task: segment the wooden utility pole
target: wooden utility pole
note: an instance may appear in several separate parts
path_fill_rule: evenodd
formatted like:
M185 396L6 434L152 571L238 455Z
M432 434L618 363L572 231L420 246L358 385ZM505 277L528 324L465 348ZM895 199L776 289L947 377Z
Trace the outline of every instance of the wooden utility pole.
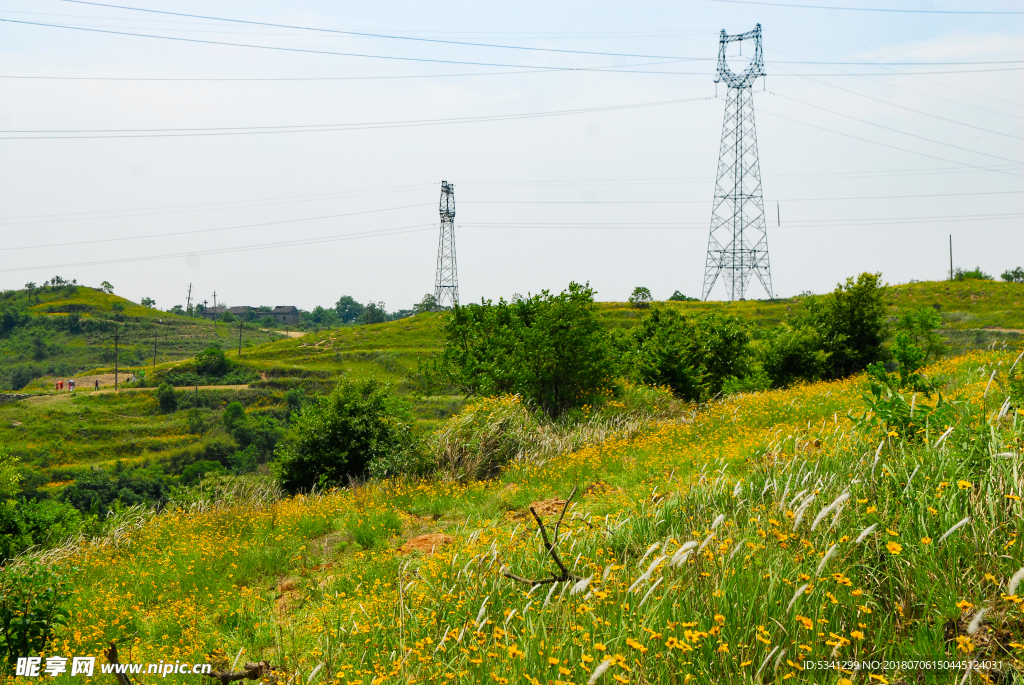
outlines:
M214 315L215 327L217 323L217 315L215 310L216 310L217 305L216 296L216 292L214 291L213 295L214 311Z
M187 298L186 312L186 316L192 316L191 305L191 293L192 285L190 282L189 286Z
M952 237L950 233L949 238L949 243L950 265L950 280L952 281L954 278L953 260L952 247Z
M117 322L114 323L115 329L114 339L115 345L115 393L118 389L118 375L119 369L118 364L119 346L118 348L119 340L119 332Z
M157 324L154 328L154 343L153 362L153 366L156 367L157 349L157 345L159 325L162 324L162 319L158 319Z

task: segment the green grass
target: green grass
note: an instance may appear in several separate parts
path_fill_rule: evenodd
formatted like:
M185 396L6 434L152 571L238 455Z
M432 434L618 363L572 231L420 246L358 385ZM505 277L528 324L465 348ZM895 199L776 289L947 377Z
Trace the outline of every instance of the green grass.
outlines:
M73 627L59 632L54 652L96 654L112 640L132 646L135 661L210 661L226 669L240 649L248 660L268 659L301 684L322 663L315 682L585 682L604 659L613 662L599 683L630 682L806 682L837 683L841 673L799 668L805 660L997 658L1019 675L1024 617L1007 584L1024 555L1019 450L1024 438L1024 414L992 421L1004 394L1002 386L983 396L991 370L1006 368L1016 355L978 352L934 365L928 372L964 408L949 438L934 445L944 426L931 427L920 443L855 429L845 415L861 411L860 378L731 398L709 405L689 421L657 421L631 438L619 437L544 461L522 460L488 482L387 481L282 501L264 499L122 520L113 564L110 544L89 543L54 557L59 567L74 567ZM561 557L575 576L591 582L575 595L565 583L532 588L503 574L543 579L559 571L543 548L525 505L555 496L565 497L578 485L578 493L558 537ZM868 670L888 682L950 682L963 672L897 668ZM432 555L400 554L404 539L425 532L449 534L453 542ZM989 610L977 634L967 635L967 625L979 606ZM967 516L970 522L940 541L944 533ZM828 505L850 494L838 516ZM543 513L550 537L557 514Z

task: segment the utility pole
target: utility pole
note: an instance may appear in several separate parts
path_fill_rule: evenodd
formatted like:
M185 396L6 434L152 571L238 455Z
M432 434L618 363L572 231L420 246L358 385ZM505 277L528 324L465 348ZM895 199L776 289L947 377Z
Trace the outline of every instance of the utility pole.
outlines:
M192 316L191 305L191 293L192 285L190 282L189 286L187 298L186 312L186 316Z
M119 351L119 333L118 326L117 322L114 323L115 329L114 337L115 347L115 393L118 389L118 375L119 369L118 365Z
M707 300L719 276L723 276L729 300L744 300L751 277L756 275L769 298L773 297L752 95L752 86L758 77L764 76L764 67L760 23L754 30L733 36L721 31L716 82L723 81L728 86L706 263L702 300ZM739 73L732 72L727 64L726 51L728 44L737 43L741 46L747 39L754 42L754 55L745 69ZM781 224L780 211L777 207L777 221Z
M950 280L952 281L954 277L953 261L952 246L952 237L950 233L949 238L949 244L950 266Z
M154 341L153 362L153 366L156 367L157 349L157 341L158 337L159 325L162 324L162 319L158 319L157 324L154 328Z
M217 304L216 297L216 293L214 290L213 296L214 306L214 310L213 317L214 315L215 327L217 324L217 315L216 310Z

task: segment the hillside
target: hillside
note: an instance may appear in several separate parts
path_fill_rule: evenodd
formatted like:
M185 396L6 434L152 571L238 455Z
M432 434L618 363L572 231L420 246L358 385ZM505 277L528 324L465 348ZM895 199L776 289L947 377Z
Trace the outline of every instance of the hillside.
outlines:
M473 682L850 682L845 675L807 665L834 660L897 661L896 666L869 665L859 682L960 682L961 672L942 667L917 668L907 662L973 658L1000 662L981 669L986 681L1008 682L1022 670L1024 623L1014 578L1024 552L1019 464L1024 412L997 413L1006 391L1000 373L992 386L991 371L1008 368L1016 354L978 351L926 369L953 401L957 418L948 431L941 425L926 428L922 440L849 420L864 413L861 378L727 398L700 411L667 418L548 461L511 464L493 481L393 480L287 499L267 489L235 490L231 499L153 513L125 512L107 539L72 544L43 556L72 578L71 625L57 632L55 653L98 654L113 640L132 648L132 661L212 662L214 670L231 670L232 662L269 660L285 682ZM550 584L560 569L543 547L527 506L544 519L573 581ZM511 577L549 579L535 587ZM193 682L173 674L167 682ZM554 524L569 509L560 531Z
M8 291L0 296L3 324L0 328L0 390L19 390L36 378L44 378L34 386L38 389L50 387L50 378L67 378L83 372L113 366L115 355L115 323L118 336L118 361L122 368L143 368L152 364L155 355L157 363L192 357L213 343L230 348L238 345L238 328L198 318L191 318L142 306L112 294L84 286L59 286L36 289L30 296L26 290ZM281 333L261 330L250 326L242 331L242 346L246 347L283 337Z

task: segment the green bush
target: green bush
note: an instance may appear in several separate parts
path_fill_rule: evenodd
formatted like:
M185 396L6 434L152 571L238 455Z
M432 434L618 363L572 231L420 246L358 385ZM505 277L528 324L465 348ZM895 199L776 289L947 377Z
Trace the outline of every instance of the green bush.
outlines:
M1015 269L1005 271L1001 276L1003 281L1015 283L1024 283L1024 268L1020 267L1016 267ZM0 335L2 335L2 325L0 325Z
M777 388L786 387L798 381L815 381L823 377L827 358L818 330L810 326L791 327L785 324L767 332L755 345L756 355L764 371L772 386Z
M168 413L176 411L178 403L178 397L173 386L168 383L162 383L157 387L156 396L161 410Z
M211 346L197 355L192 366L198 375L216 376L224 376L230 369L230 363L226 356L225 352L218 346Z
M389 458L396 452L408 450L411 443L404 408L388 387L371 380L359 383L342 381L333 392L304 407L294 419L285 443L277 449L278 461L274 466L283 487L292 492L314 488L343 485L346 478L364 474L372 461Z
M208 473L225 473L226 469L219 462L204 460L198 461L188 466L183 470L179 481L181 485L190 485L199 481Z
M649 289L645 287L637 286L628 299L629 303L635 307L640 308L647 308L653 301L653 297Z
M966 270L959 268L955 269L953 280L959 281L974 280L993 280L992 276L984 272L979 266L971 270Z
M808 325L815 329L820 337L822 348L826 355L823 364L823 377L827 379L843 378L863 370L870 364L886 360L887 354L884 344L887 334L885 296L886 286L882 283L880 274L863 273L855 280L849 277L844 284L839 284L831 294L809 298L807 304L807 314L797 319L798 325Z
M694 316L684 316L672 310L656 308L633 329L618 341L624 374L638 382L670 387L677 396L690 401L706 400L723 391L727 383L746 376L750 373L749 334L745 323L735 317L711 313Z
M280 438L281 430L276 420L269 416L247 415L240 402L232 402L226 408L222 419L225 426L238 443L244 449L253 446L259 454L271 454Z
M68 578L41 564L34 564L30 566L6 567L0 574L0 658L8 671L13 668L18 657L41 654L57 628L68 625L70 614L63 606L71 594L71 585Z
M118 503L129 506L140 504L163 504L167 498L167 486L162 477L153 474L143 469L138 469L111 474L104 472L92 472L81 476L62 493L62 499L80 511L105 517L108 511Z
M451 384L467 393L483 396L518 394L551 416L557 416L569 409L598 403L612 383L613 367L607 334L597 321L592 288L572 283L566 291L554 296L547 291L533 297L500 302L482 301L480 305L456 306L442 329L446 342L445 350L424 370L436 382Z

